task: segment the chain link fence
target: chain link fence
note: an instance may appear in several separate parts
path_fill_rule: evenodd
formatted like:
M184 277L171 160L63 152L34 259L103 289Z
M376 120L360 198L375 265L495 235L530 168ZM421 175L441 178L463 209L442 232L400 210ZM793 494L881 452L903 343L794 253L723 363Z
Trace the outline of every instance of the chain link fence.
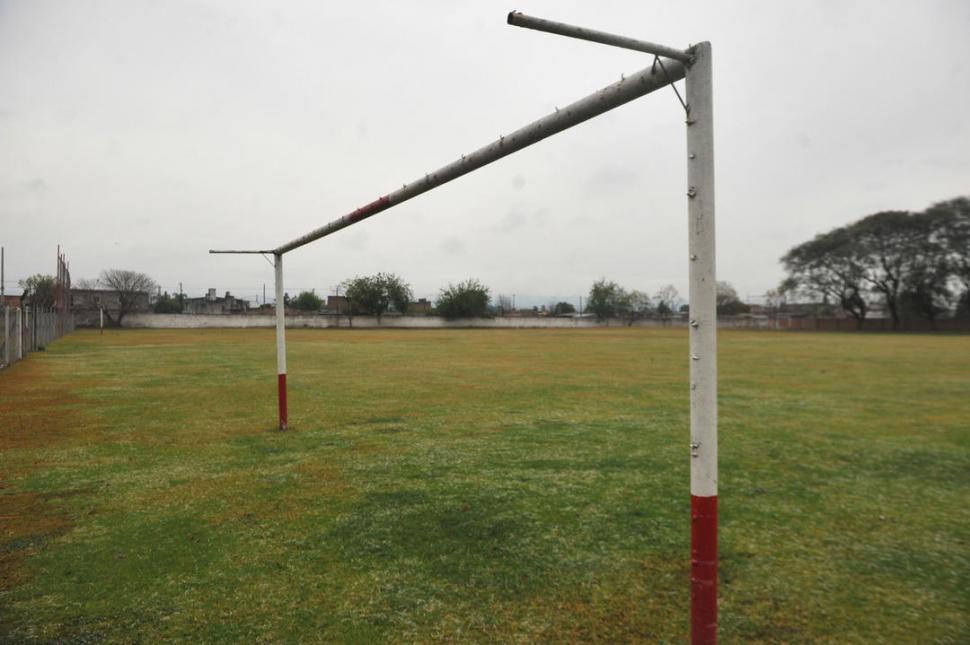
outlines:
M3 306L2 319L2 334L0 334L0 368L4 368L21 359L31 352L44 350L53 341L74 330L74 318L73 313L55 308L33 307L29 306L24 308Z

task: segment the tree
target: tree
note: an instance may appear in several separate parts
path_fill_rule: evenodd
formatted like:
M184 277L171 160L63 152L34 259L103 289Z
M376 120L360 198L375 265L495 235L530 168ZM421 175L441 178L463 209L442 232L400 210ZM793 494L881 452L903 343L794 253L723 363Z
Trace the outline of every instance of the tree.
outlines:
M155 313L182 313L181 298L177 295L171 295L166 291L163 295L158 298L153 309Z
M676 288L672 285L667 285L659 290L653 299L655 303L656 313L662 317L668 317L675 311L680 297Z
M55 286L55 278L50 275L36 274L18 282L19 286L23 289L23 297L33 305L44 308L50 308L54 306L56 301Z
M817 236L813 239L791 249L780 259L789 275L778 289L783 293L802 294L836 302L856 320L857 328L861 329L870 307L866 295L866 261L855 244L848 228L842 227Z
M513 311L513 302L511 297L504 295L500 295L497 299L497 312L500 316Z
M392 307L401 314L405 314L412 298L412 292L410 286L399 277L394 274L379 273L373 276L356 277L348 280L343 283L350 314L376 315L379 322L382 315Z
M156 287L154 282L147 274L129 270L110 269L102 271L99 282L108 288L117 292L119 305L116 314L116 318L112 317L111 312L105 308L105 313L110 323L120 327L124 316L135 308L138 298L142 294L146 295Z
M956 282L958 294L955 313L960 317L970 315L970 197L964 196L937 203L928 208L925 212L939 244L945 249L950 276Z
M552 314L557 316L573 314L577 311L574 305L568 302L560 301L550 307Z
M920 245L922 233L919 226L915 225L909 211L884 211L866 217L851 225L848 229L865 266L865 279L874 291L882 297L892 319L893 329L898 329L901 315L900 306L900 296L905 287L905 279L911 268L911 263L919 259L914 255Z
M323 303L322 299L312 290L310 291L303 291L294 299L292 303L295 308L302 311L318 311L321 307Z
M716 307L718 315L736 315L750 312L750 307L741 301L735 289L729 282L723 281L718 281L716 289Z
M952 269L957 258L952 257L945 236L947 221L924 212L912 215L906 226L912 230L908 238L910 245L906 272L903 277L903 287L899 298L901 311L918 315L927 319L934 325L937 318L948 312L952 293L950 287Z
M629 292L626 292L618 304L618 314L626 320L629 327L637 320L645 318L651 314L652 310L652 304L651 297L645 292L637 290L633 290Z
M483 317L487 316L490 297L490 290L477 280L472 278L457 284L450 284L445 288L441 289L436 305L438 314L448 319Z
M603 320L624 314L629 308L628 294L615 282L603 278L593 283L589 293L586 310L596 315L597 320Z

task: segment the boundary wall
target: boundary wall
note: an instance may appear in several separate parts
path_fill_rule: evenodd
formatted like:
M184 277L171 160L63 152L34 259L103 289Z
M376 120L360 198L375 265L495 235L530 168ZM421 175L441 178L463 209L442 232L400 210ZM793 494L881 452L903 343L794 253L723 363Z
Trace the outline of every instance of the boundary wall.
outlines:
M383 316L379 322L374 316L316 315L286 316L286 328L392 328L434 329L453 328L516 329L523 328L553 328L562 329L612 327L685 328L688 321L680 319L663 320L655 319L641 319L631 323L618 319L600 321L590 318L548 317L512 317L476 318L449 320L434 316ZM270 328L275 326L275 317L271 315L136 314L135 314L129 314L123 318L123 328ZM774 320L745 318L741 319L720 319L719 328L775 329Z

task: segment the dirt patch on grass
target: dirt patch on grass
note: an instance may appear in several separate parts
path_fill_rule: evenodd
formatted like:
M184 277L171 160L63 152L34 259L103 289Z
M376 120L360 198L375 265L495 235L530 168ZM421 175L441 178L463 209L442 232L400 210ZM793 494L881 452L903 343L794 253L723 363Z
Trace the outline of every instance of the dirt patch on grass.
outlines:
M24 560L38 550L46 541L66 533L72 528L73 524L67 513L52 508L46 496L34 493L14 492L8 490L0 482L0 589L7 589L26 580L26 576L22 566Z
M23 582L26 575L21 564L46 542L69 531L74 525L69 515L52 504L50 500L80 493L71 490L44 494L12 490L9 478L23 476L41 468L45 462L44 452L53 446L76 440L84 434L85 441L90 441L90 431L79 423L73 406L80 401L73 393L75 387L84 387L84 383L68 382L53 377L50 368L34 356L4 371L0 378L0 492L0 589L6 589Z
M73 380L69 382L54 376L50 367L40 360L32 357L10 368L0 376L0 461L4 452L11 450L28 450L50 447L54 444L78 437L83 433L86 440L90 440L90 429L80 423L76 408L82 402L75 392L92 385L89 381ZM10 474L8 468L4 468L5 473Z

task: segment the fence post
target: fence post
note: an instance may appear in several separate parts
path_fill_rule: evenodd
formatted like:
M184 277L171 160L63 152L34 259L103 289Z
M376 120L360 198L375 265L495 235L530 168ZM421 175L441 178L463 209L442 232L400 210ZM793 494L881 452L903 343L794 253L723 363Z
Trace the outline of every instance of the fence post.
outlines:
M9 306L4 305L4 340L3 344L4 354L4 364L9 366L10 360L10 353L9 344L10 332L9 321Z
M16 310L17 334L17 359L22 361L23 355L23 334L22 315L22 311L19 306Z

